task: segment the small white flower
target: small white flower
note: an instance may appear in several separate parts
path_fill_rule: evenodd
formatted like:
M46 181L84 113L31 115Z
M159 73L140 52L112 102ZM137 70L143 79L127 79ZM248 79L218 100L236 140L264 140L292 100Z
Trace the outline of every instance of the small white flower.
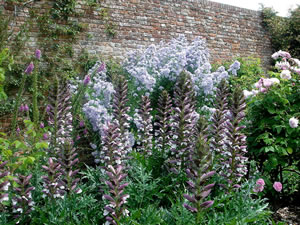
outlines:
M291 79L291 72L288 70L283 70L280 75L281 78L283 79L287 79L287 80Z
M32 206L35 204L33 201L32 201L27 205Z
M246 99L252 96L253 94L253 92L252 91L244 90L243 91L244 96Z
M258 94L260 92L257 90L252 90L252 92L254 96Z
M8 191L10 184L11 183L8 183L4 186L3 186L2 190L7 191Z
M9 197L7 196L5 196L1 198L0 201L1 202L5 201L9 201ZM17 203L15 201L15 204L14 203L14 199L13 201L13 205L15 205Z
M291 128L297 128L298 127L298 123L299 123L298 119L297 119L293 117L291 119L290 117L289 124Z
M23 209L21 208L19 208L15 211L22 213L23 211Z
M271 78L268 80L272 81L273 84L280 84L280 83L279 79L275 78Z
M78 194L82 193L82 189L79 189L77 193Z

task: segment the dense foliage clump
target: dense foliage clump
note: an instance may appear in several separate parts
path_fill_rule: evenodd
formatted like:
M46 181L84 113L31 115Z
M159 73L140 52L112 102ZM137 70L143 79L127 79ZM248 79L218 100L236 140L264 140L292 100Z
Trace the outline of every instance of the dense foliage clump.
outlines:
M237 61L231 64L228 69L221 65L214 73L208 59L208 53L204 41L198 38L191 43L181 36L168 43L161 43L129 56L121 67L98 61L90 67L84 78L68 79L57 76L49 89L46 102L38 102L38 95L40 75L38 70L42 57L48 53L37 50L23 73L21 86L15 101L11 132L0 136L0 224L142 224L149 225L166 224L272 224L271 214L266 197L272 197L273 203L296 196L299 187L294 178L299 174L299 134L298 119L299 97L298 93L300 60L291 58L289 53L281 51L274 53L272 57L277 60L276 66L281 73L272 73L269 78L262 77L254 84L260 71L255 62L246 68ZM26 82L32 76L32 104L21 102ZM243 80L247 74L249 79Z

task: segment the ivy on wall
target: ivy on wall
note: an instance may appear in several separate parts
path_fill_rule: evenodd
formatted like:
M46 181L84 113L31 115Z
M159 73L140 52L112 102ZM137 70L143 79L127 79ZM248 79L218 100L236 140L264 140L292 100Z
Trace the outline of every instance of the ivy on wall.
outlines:
M56 75L67 78L83 73L87 66L79 59L87 59L87 63L94 59L85 52L81 53L79 58L74 56L73 46L84 34L87 29L86 25L77 21L83 15L76 10L77 4L84 4L83 10L85 14L93 14L96 10L103 22L107 36L111 37L115 35L115 25L110 20L109 12L101 6L102 0L86 0L82 1L74 0L58 0L52 1L30 0L4 0L4 7L12 13L9 19L0 20L0 45L9 46L11 54L18 59L12 67L10 71L6 69L6 78L4 84L4 89L13 90L18 86L21 75L24 70L24 62L28 62L31 60L22 54L23 48L29 37L28 33L34 28L38 35L37 43L37 48L41 49L43 53L44 68L40 68L41 78L39 81L39 90L38 97L42 100L46 94L52 79ZM17 34L10 32L13 28L14 21L17 17L20 10L25 8L28 9L30 17L24 23ZM0 111L7 112L11 105L5 106L1 105ZM0 14L0 18L5 18L8 16ZM11 94L13 100L14 90ZM13 33L14 39L10 38ZM30 87L27 91L31 92ZM28 83L31 83L29 78Z

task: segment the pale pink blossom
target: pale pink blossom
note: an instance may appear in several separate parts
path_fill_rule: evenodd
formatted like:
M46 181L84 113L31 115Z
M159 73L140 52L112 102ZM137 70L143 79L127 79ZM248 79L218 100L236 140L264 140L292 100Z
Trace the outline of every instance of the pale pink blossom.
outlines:
M260 78L260 80L254 84L255 88L259 89L260 88L262 87L263 83L263 78Z
M272 86L273 82L269 79L263 79L263 83L264 87L268 88L268 87Z
M253 190L255 192L262 192L264 188L265 183L263 179L261 178L256 181L256 185Z
M293 117L289 119L289 124L291 128L297 128L298 126L299 120L296 118Z
M273 187L277 192L281 192L282 188L282 184L279 182L274 182Z
M275 78L271 78L268 80L272 81L272 84L280 84L280 83L279 79Z
M291 79L291 72L288 70L283 70L280 75L281 78L283 79L287 79L287 80Z
M244 96L246 99L252 96L253 94L253 92L252 91L244 90L243 91Z

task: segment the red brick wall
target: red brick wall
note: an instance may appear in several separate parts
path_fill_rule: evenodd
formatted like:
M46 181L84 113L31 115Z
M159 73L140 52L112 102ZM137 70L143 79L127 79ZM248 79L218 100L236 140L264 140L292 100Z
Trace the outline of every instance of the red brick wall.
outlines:
M261 27L261 18L259 12L204 0L103 0L103 7L108 8L111 19L116 25L116 36L112 38L108 37L104 30L105 26L100 16L95 13L91 14L87 13L85 6L80 4L76 5L77 11L85 14L77 20L87 25L89 30L80 36L80 40L75 46L75 52L79 53L81 49L85 49L94 54L98 54L102 56L109 56L122 57L130 50L145 47L152 43L156 43L162 40L168 40L181 34L184 34L191 40L197 36L201 36L207 40L207 44L211 54L211 61L217 61L238 56L253 56L260 57L265 65L268 65L270 59L271 49L270 41L265 30ZM18 9L16 20L17 24L14 28L17 32L18 28L28 16L28 9ZM27 44L28 48L35 48L36 44L36 34L33 29L30 40ZM43 7L43 1L35 3L32 7ZM4 0L0 0L0 4L4 5ZM12 11L6 10L6 13L12 14Z

